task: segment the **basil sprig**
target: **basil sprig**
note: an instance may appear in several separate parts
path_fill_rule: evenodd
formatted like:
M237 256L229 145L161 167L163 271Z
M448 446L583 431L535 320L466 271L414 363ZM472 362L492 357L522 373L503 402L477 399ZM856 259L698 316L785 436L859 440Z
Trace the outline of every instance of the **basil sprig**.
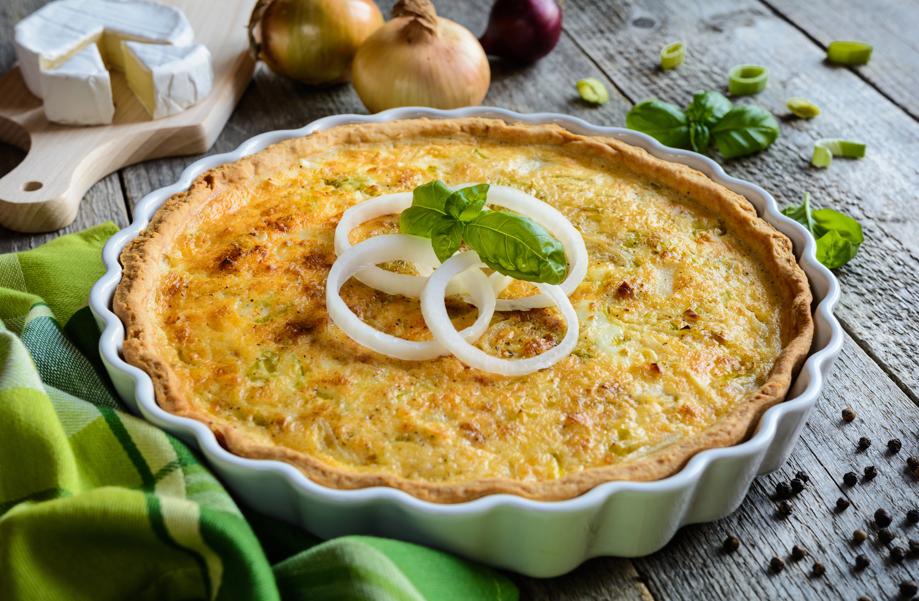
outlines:
M697 91L686 111L674 105L655 99L647 100L637 104L627 115L626 126L630 129L645 133L667 146L678 148L690 148L699 153L704 153L713 137L721 154L727 158L743 156L766 148L776 140L779 134L779 123L765 110L760 107L751 105L736 107L723 95L714 91Z
M787 216L802 224L815 237L817 244L816 257L822 264L831 269L842 266L854 258L864 238L861 226L855 219L831 209L823 209L813 210L810 206L810 194L806 191L803 204L799 206L791 206L782 210L782 214Z
M541 226L532 220L511 212L486 210L484 206L489 185L482 184L451 191L443 182L435 180L414 189L412 206L403 212L400 219L400 231L405 234L430 238L436 255L441 262L446 261L458 250L463 241L476 252L489 268L519 280L541 283L558 284L564 280L567 272L567 263L564 247Z

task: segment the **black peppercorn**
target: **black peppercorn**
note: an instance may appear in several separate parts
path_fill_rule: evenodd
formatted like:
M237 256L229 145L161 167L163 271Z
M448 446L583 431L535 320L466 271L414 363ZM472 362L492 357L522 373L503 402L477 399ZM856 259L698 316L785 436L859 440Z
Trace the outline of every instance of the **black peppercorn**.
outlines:
M865 554L861 554L856 557L855 561L855 565L857 569L862 570L866 568L870 565L870 559Z
M804 490L804 483L800 479L794 478L790 484L791 490L793 494L798 494Z
M899 453L902 447L902 442L898 439L891 439L887 444L888 450L892 453Z
M867 466L864 470L864 474L865 478L870 480L875 478L878 474L877 466Z
M792 514L793 510L793 505L790 501L782 501L779 505L778 509L780 513L787 516Z
M856 543L863 543L867 538L867 533L861 529L856 529L853 534L853 538Z
M919 510L915 509L912 509L908 511L906 515L909 522L914 524L919 523Z
M801 545L794 545L792 548L792 558L796 561L803 559L807 554L806 548Z
M892 523L892 515L886 509L880 508L875 512L874 516L876 524L881 528L884 528L888 526Z
M838 511L843 511L847 509L850 505L850 501L840 496L836 503L836 507Z
M908 468L912 471L919 469L919 457L915 456L911 456L907 458L907 464Z
M739 539L734 536L728 536L723 543L723 547L726 552L733 552L738 550L740 545Z
M888 544L894 540L896 536L889 528L885 527L886 528L881 528L878 532L878 537L879 541L883 544Z
M819 577L825 574L826 569L823 563L819 562L814 562L812 569L814 575Z
M909 551L914 554L919 554L919 541L913 539L909 539L908 542L909 547Z
M798 471L795 476L798 480L800 480L805 484L809 483L809 477L806 473L802 471Z
M858 476L853 472L849 472L843 475L843 481L846 485L851 486L855 486L858 481Z
M786 482L783 481L776 484L776 495L781 499L787 499L791 494L791 486Z
M866 437L861 437L858 442L858 446L861 450L865 450L869 448L871 445L871 440Z
M891 560L895 562L902 562L906 555L906 552L904 548L900 547L893 547L890 552Z
M910 598L916 595L919 590L919 586L915 581L909 580L905 580L900 583L899 588L901 595L907 598Z
M842 417L845 421L849 422L853 421L856 417L856 412L850 408L846 408L842 410Z
M770 562L770 566L773 571L777 573L782 571L785 567L785 562L782 558L778 557L773 557Z

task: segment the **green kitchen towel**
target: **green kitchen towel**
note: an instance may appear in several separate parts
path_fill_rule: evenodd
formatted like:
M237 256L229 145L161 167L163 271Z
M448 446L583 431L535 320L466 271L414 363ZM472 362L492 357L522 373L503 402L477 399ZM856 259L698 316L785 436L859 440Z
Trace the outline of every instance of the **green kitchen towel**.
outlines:
M109 222L78 234L63 236L29 252L0 255L0 600L94 600L156 599L323 600L354 599L415 601L489 599L515 601L519 593L510 581L490 569L416 545L371 537L351 536L323 542L302 531L263 515L242 511L197 456L175 438L125 412L103 368L97 349L99 333L86 303L91 286L103 272L100 249L117 228Z

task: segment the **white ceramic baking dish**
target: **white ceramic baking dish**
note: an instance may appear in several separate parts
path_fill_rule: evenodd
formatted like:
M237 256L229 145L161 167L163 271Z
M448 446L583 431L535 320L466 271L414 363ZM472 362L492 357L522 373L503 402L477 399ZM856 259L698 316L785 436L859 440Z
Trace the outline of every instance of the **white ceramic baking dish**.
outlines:
M338 115L320 119L300 129L269 132L250 139L233 152L206 157L188 166L177 183L150 193L135 208L134 222L111 238L102 252L107 272L92 289L89 303L103 332L100 343L102 358L122 400L137 414L202 451L215 472L240 500L257 510L301 526L325 539L348 534L376 535L417 542L491 565L538 577L562 575L593 556L642 556L662 548L682 525L718 520L740 506L755 476L776 470L788 457L841 348L844 334L832 312L839 298L839 284L831 272L815 260L815 240L800 225L781 215L773 198L761 187L727 176L719 165L696 153L664 147L646 135L619 128L600 127L561 114L523 114L481 107L446 111L418 108L395 109L374 115ZM460 504L442 505L421 501L397 489L332 490L314 483L295 467L276 461L246 459L226 452L204 424L167 413L156 404L151 379L142 371L123 362L124 327L111 310L112 297L123 272L118 258L125 245L143 229L167 197L187 189L192 181L203 172L259 151L272 144L340 125L422 118L484 117L528 124L553 123L579 134L612 137L644 149L661 159L688 165L750 200L761 217L791 238L801 266L809 278L814 297L815 336L813 348L785 402L766 411L752 439L735 447L702 451L676 475L656 482L609 482L577 498L559 502L541 502L508 495L495 495Z

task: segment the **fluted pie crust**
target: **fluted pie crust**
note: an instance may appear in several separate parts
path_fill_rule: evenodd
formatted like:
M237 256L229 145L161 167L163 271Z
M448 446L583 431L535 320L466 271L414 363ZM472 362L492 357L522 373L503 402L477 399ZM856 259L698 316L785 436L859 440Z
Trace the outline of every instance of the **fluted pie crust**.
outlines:
M451 120L412 120L338 127L274 145L258 153L204 173L193 182L187 192L173 195L157 212L149 225L126 247L122 255L124 274L114 299L114 310L126 326L125 359L151 376L158 404L170 413L206 423L227 450L244 458L281 460L300 468L312 481L335 489L354 489L379 486L398 488L420 499L438 503L458 503L502 492L539 500L554 501L575 497L602 483L615 480L653 481L675 474L699 451L738 444L751 435L764 411L783 400L812 342L811 294L806 276L796 263L790 240L758 217L750 202L689 167L657 159L643 150L610 138L580 136L553 125L527 126L477 118ZM392 143L416 139L466 139L471 137L519 147L555 147L628 170L682 194L714 214L757 256L778 297L781 350L763 383L740 399L723 417L705 429L636 459L592 467L551 478L490 477L451 481L432 481L383 472L372 473L332 462L247 434L236 424L205 409L177 376L175 359L166 357L158 324L149 306L160 285L166 257L173 243L210 201L319 153L349 145Z

